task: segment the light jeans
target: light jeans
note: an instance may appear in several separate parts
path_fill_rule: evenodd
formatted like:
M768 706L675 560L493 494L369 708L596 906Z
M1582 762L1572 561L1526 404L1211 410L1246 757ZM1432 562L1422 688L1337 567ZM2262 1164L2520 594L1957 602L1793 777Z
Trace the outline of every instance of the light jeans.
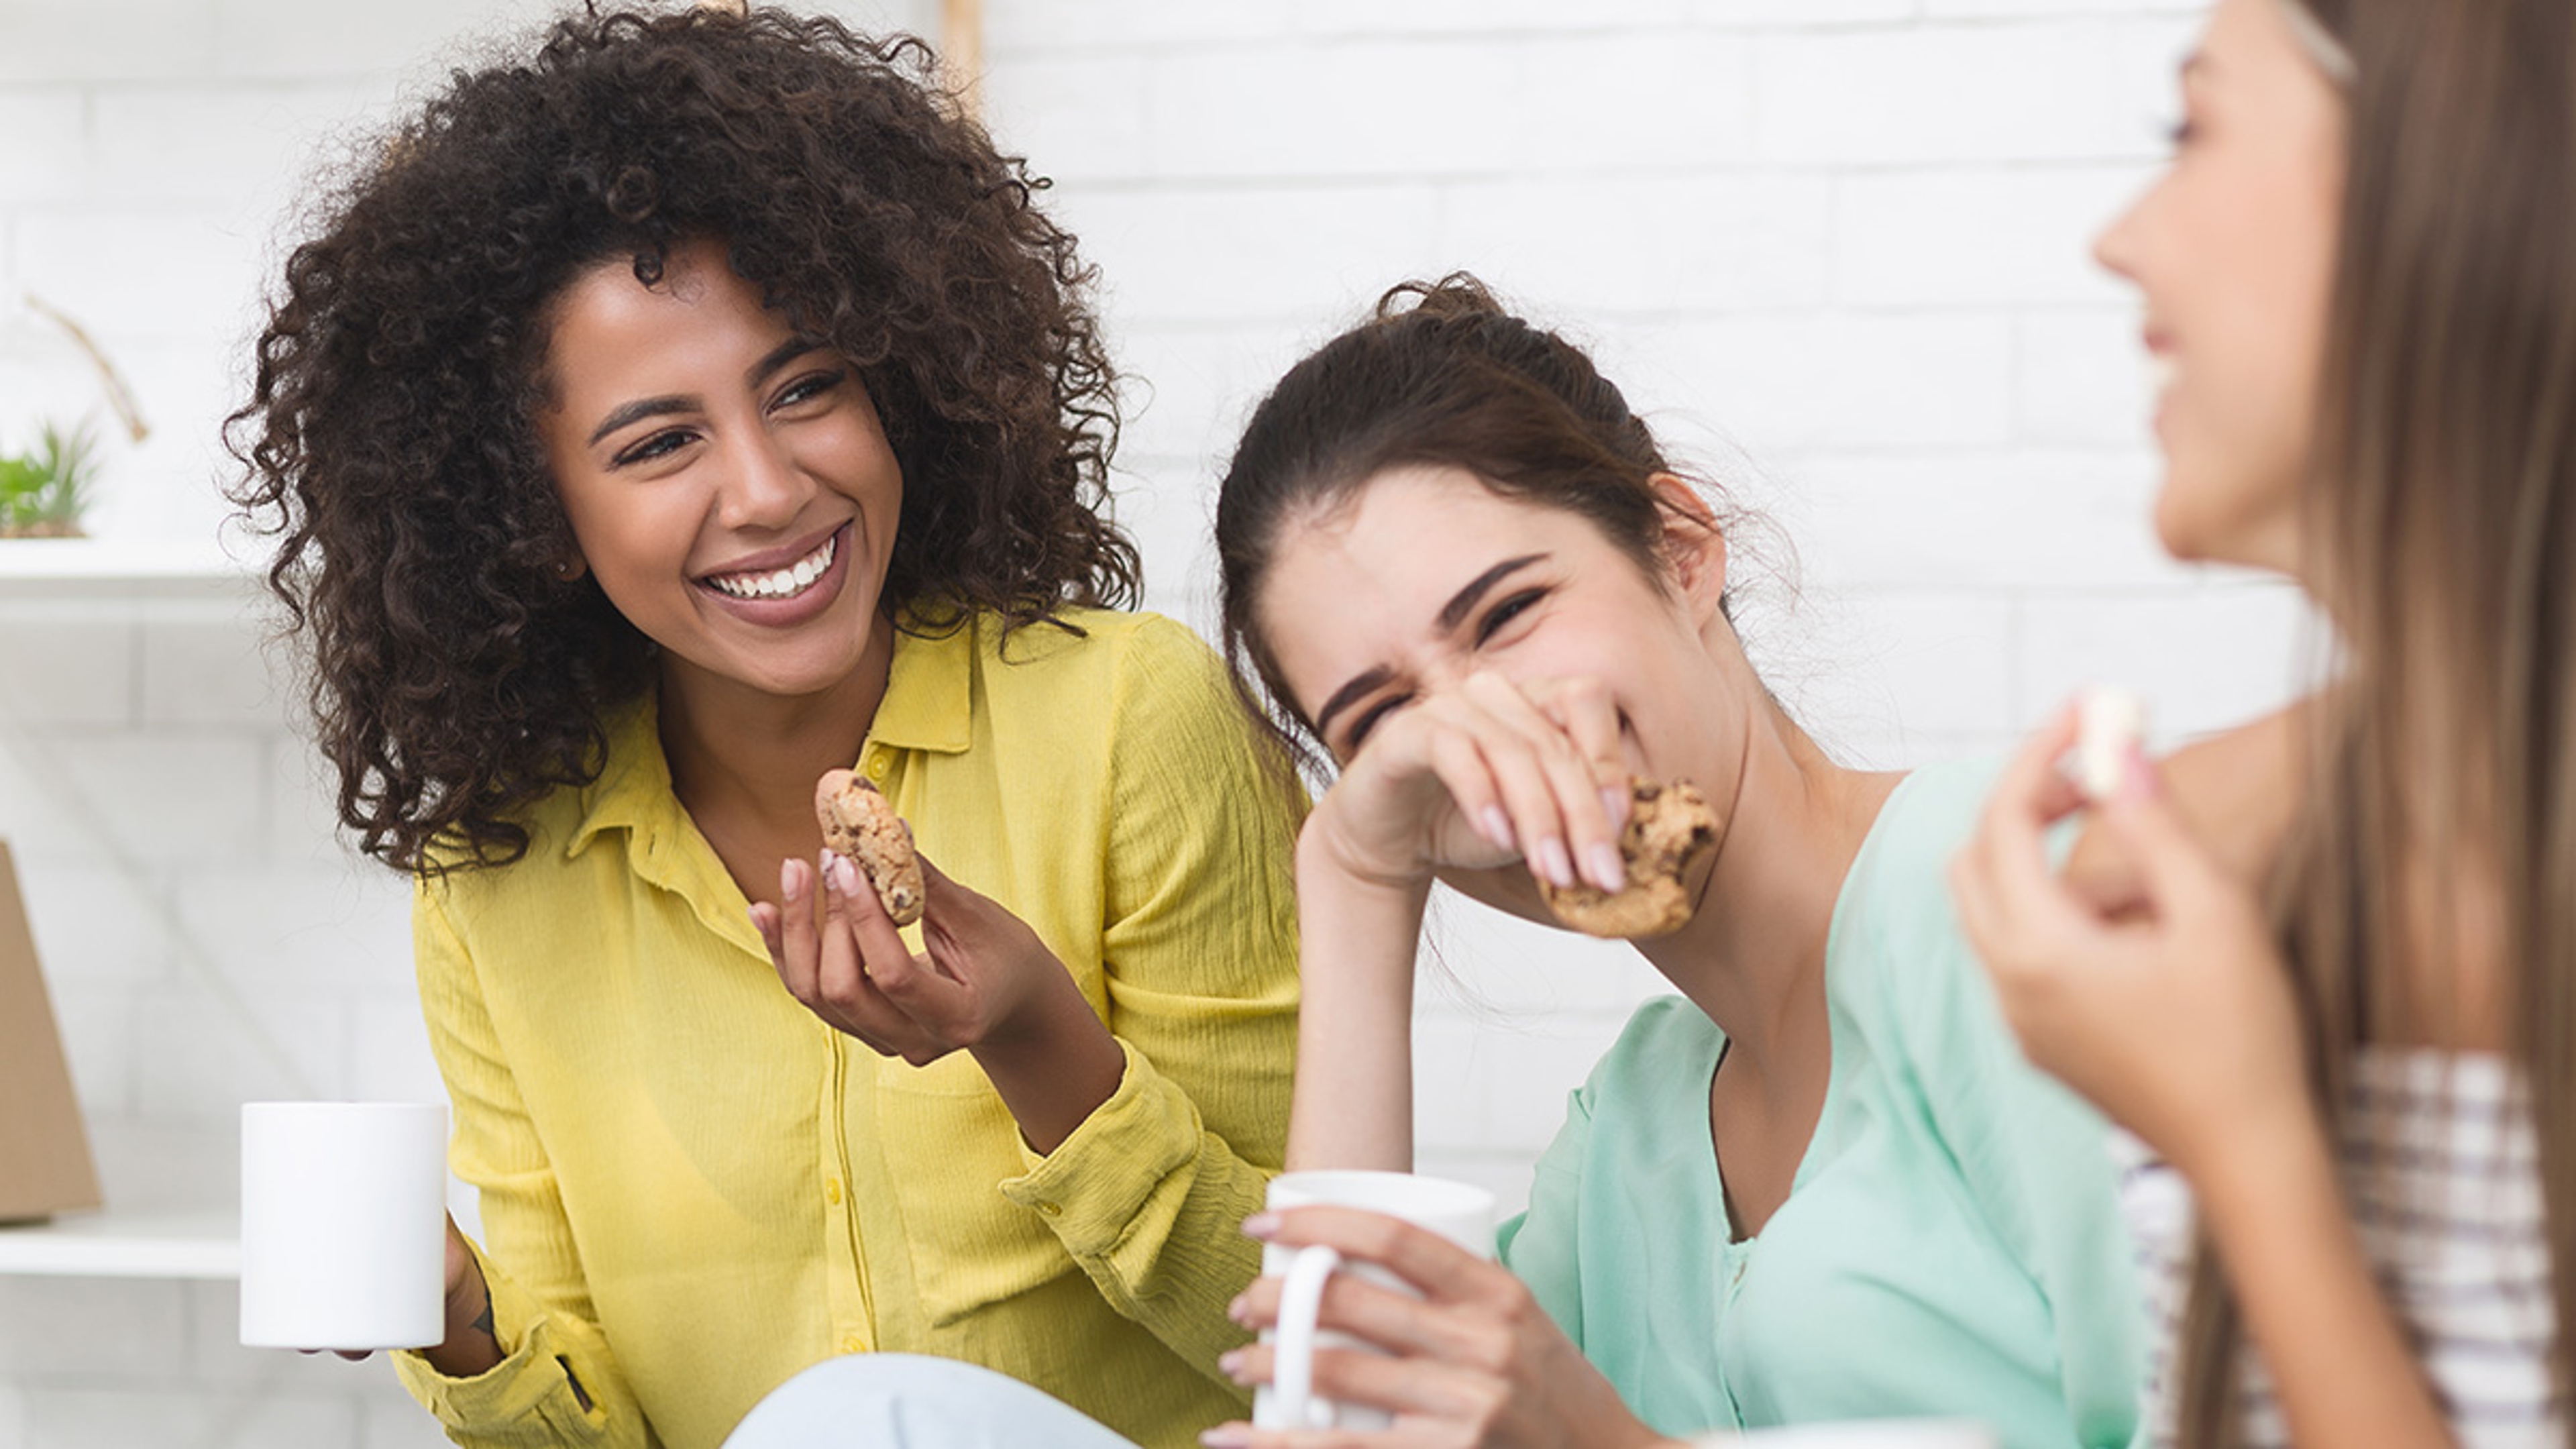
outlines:
M941 1358L889 1353L862 1353L830 1359L800 1373L762 1400L725 1441L724 1449L1138 1449L1130 1441L1034 1387L976 1365Z

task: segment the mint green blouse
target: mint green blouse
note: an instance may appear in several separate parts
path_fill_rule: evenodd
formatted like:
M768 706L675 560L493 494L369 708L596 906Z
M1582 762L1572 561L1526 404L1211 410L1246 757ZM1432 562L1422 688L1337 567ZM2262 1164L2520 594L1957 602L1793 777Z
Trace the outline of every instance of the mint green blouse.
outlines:
M1970 832L1996 771L1992 763L1933 766L1907 777L1884 805L1837 897L1824 964L1833 1059L1822 1115L1786 1201L1755 1239L1734 1240L1709 1131L1710 1084L1725 1038L1707 1016L1678 996L1646 1003L1573 1099L1566 1124L1539 1164L1528 1211L1504 1226L1501 1256L1645 1421L1666 1434L1890 1416L1964 1416L1992 1424L2007 1447L2128 1445L2135 1431L2145 1344L2139 1286L2102 1119L2024 1059L1954 918L1944 866Z

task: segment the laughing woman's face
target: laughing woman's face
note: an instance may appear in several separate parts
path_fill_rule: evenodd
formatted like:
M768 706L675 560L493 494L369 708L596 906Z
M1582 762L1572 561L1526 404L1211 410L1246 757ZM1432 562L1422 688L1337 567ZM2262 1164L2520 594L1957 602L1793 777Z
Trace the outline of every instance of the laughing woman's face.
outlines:
M2162 381L2154 426L2168 466L2155 513L2159 535L2176 557L2246 564L2297 575L2302 566L2297 499L2311 449L2346 167L2345 110L2341 94L2294 28L2284 0L2220 0L2202 42L2182 70L2184 116L2170 168L2096 245L2101 263L2139 286L2145 306L2145 341Z
M722 245L702 241L672 248L661 281L646 287L622 259L597 266L571 284L553 307L545 373L551 404L539 417L545 452L585 567L614 606L662 649L665 671L727 681L780 697L818 694L852 677L885 624L879 608L902 502L903 476L855 368L818 340L796 333L727 262Z

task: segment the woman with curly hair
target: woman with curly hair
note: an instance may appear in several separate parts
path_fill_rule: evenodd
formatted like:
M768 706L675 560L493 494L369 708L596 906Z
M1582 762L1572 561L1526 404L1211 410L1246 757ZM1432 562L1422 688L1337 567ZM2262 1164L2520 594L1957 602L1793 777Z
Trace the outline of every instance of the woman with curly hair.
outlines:
M418 974L433 1047L456 1108L452 1166L482 1191L483 1246L451 1231L446 1340L399 1359L403 1380L466 1445L715 1445L771 1387L833 1354L908 1350L981 1364L1034 1384L1143 1443L1177 1443L1240 1406L1214 1361L1241 1337L1224 1310L1258 1265L1238 1227L1280 1159L1296 998L1289 859L1298 808L1236 715L1222 665L1181 626L1130 612L1139 560L1103 509L1116 399L1073 242L1032 204L1036 183L932 87L918 43L867 41L830 20L689 10L566 19L531 54L460 74L367 157L290 258L231 442L250 470L238 501L281 540L270 577L312 666L311 699L345 825L369 854L414 875ZM912 823L928 872L926 915L901 933L848 860L822 853L814 784L852 766Z

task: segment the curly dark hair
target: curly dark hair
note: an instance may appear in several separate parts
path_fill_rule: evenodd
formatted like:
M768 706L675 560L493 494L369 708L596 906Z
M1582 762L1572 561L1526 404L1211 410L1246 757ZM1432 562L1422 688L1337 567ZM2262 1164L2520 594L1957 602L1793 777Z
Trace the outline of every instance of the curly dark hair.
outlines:
M829 18L691 9L590 13L553 23L534 54L459 73L418 112L370 145L320 204L311 239L294 249L257 349L253 392L225 424L226 444L248 472L231 493L255 530L280 537L267 579L287 607L286 634L310 652L309 702L338 782L338 816L365 852L406 871L509 863L528 849L522 810L554 789L590 783L605 763L604 714L648 687L655 651L590 582L557 576L573 542L535 431L551 303L587 269L624 260L650 286L674 245L708 237L790 322L852 360L872 395L906 482L884 598L916 628L945 629L990 610L1010 628L1056 619L1061 607L1131 605L1141 574L1136 547L1103 512L1118 425L1116 388L1073 239L1034 205L1046 182L1004 155L935 81L929 49L913 38L867 39Z

